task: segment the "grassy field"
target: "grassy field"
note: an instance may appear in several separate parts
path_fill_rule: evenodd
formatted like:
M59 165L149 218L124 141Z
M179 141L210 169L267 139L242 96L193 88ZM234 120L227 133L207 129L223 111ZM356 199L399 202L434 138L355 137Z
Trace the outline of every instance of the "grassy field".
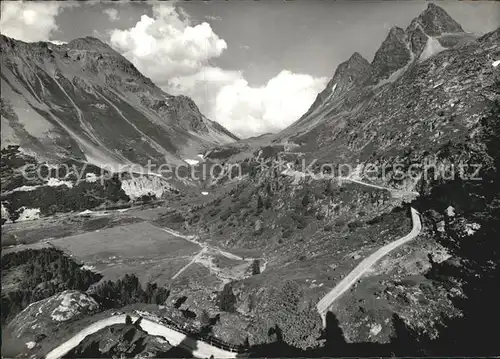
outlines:
M180 269L190 261L192 257L200 250L199 246L180 238L173 236L146 222L137 223L109 228L53 240L51 244L64 250L87 265L92 266L104 275L104 279L114 280L128 273L137 275L142 282L153 280L160 284L164 284Z
M73 235L104 229L120 225L154 220L161 216L165 213L171 210L167 207L149 205L117 210L97 211L92 214L84 215L75 212L71 213L59 214L49 217L43 217L39 219L6 224L2 226L2 233L1 244L3 248L14 245L25 244L32 244L42 240L66 237Z

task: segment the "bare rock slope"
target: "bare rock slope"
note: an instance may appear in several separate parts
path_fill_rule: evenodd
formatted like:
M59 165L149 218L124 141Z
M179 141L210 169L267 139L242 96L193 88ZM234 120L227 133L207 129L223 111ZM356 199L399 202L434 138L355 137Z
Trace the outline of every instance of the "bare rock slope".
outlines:
M218 144L233 142L237 138L220 125L203 116L194 102L186 96L172 96L164 92L149 79L142 75L129 61L99 40L89 37L76 39L62 46L44 42L28 43L0 36L0 45L2 53L1 74L1 94L2 147L9 145L19 145L24 151L45 159L71 158L87 161L97 165L105 163L110 164L137 163L144 165L148 160L181 163L183 158L192 157L205 148Z

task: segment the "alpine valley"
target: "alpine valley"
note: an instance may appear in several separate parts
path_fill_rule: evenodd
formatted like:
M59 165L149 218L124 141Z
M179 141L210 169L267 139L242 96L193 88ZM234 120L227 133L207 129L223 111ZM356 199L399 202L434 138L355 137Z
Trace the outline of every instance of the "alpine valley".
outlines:
M308 111L283 131L242 140L202 114L191 98L166 94L110 46L92 37L81 38L62 45L42 42L26 43L1 35L2 217L2 355L10 357L208 357L491 356L498 354L497 323L500 313L495 294L500 272L500 28L483 35L468 33L439 6L432 3L405 28L392 27L370 62L357 53L339 65ZM186 167L186 171L218 168L203 179L166 177L143 168L126 171L117 167L150 161Z

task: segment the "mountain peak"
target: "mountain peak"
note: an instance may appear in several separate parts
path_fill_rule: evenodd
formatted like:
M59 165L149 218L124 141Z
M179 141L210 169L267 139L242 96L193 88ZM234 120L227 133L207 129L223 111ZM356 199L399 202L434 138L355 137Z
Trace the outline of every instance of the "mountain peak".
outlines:
M351 56L347 61L346 63L350 65L348 66L363 66L363 67L367 65L369 66L369 62L360 54L358 52L354 52Z
M418 26L427 36L438 36L447 33L459 33L464 32L460 24L459 24L441 7L433 3L429 3L426 9L416 18L411 23L407 30L415 30Z
M99 51L109 53L117 53L111 47L102 41L97 38L89 36L74 39L67 43L66 45L68 49L86 50Z
M393 26L389 31L387 38L395 37L400 38L398 37L404 36L405 32L404 29L401 28L397 26Z
M180 163L185 153L192 154L207 146L234 141L234 136L220 126L206 120L192 100L185 96L173 97L164 92L145 76L127 59L100 40L93 37L75 39L66 44L56 46L46 42L27 43L1 36L0 43L2 54L2 80L2 98L3 103L17 103L6 129L2 121L2 145L6 141L15 144L21 142L26 149L49 158L62 158L69 156L84 160L111 163L140 163L150 159ZM50 139L42 143L37 139L46 135L41 132L26 139L27 134L16 122L34 107L38 109L42 105L52 110L32 118L36 125L52 130ZM4 133L14 134L6 137Z
M429 2L427 8L429 10L441 9L441 10L443 9L434 3L433 2Z
M433 3L429 3L428 6L418 17L414 18L406 30L411 48L416 57L420 56L426 45L429 38L432 37L436 37L447 34L451 34L464 33L462 27L452 18L448 15L444 9Z
M399 27L392 27L389 32L386 38L382 43L380 47L375 54L372 63L374 80L379 80L388 78L391 74L405 66L411 59L411 53L408 44L408 38L405 30Z
M354 52L349 59L350 63L352 61L361 61L365 60L363 56L357 52Z
M339 83L337 87L343 88L349 84L353 83L357 83L366 80L367 75L370 71L370 63L361 55L357 52L354 52L348 60L340 64L337 69L334 75L332 81L335 83ZM340 83L345 83L343 85Z

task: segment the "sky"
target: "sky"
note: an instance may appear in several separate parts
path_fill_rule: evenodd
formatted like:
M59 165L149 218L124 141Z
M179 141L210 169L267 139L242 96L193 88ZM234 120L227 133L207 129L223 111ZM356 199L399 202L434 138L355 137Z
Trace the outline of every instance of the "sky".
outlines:
M38 2L2 1L1 7L0 30L2 34L27 42L38 41L66 42L78 37L93 36L101 39L127 58L142 72L166 92L174 95L183 94L192 98L207 117L220 123L240 137L248 137L270 132L277 132L297 120L310 106L332 76L337 66L357 51L370 61L392 26L406 27L428 4L424 1L327 1L321 0L271 1L235 1L105 2L94 1ZM500 27L500 3L477 1L435 1L442 7L469 32L482 34Z

